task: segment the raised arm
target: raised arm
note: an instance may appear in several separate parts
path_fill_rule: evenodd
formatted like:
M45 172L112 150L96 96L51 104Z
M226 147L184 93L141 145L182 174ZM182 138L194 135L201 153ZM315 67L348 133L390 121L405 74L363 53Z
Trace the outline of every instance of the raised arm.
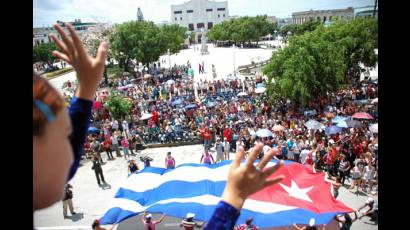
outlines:
M143 224L145 224L145 218L147 214L145 210L144 212L140 219Z
M299 227L295 224L292 225L298 230L304 230L306 228L304 227L301 228Z
M58 39L54 34L50 34L50 38L61 51L53 51L52 55L68 63L73 66L77 74L78 83L78 87L69 107L69 113L71 120L73 131L70 137L70 141L74 155L74 161L71 167L68 180L70 180L75 174L79 165L83 151L83 147L90 121L92 104L96 90L103 76L107 47L107 43L103 42L100 45L96 58L91 57L87 52L71 24L66 23L66 27L71 34L70 38L59 25L55 25L55 28L61 36L62 40Z
M161 223L165 217L165 214L164 214L159 218L161 219L157 220L157 223Z

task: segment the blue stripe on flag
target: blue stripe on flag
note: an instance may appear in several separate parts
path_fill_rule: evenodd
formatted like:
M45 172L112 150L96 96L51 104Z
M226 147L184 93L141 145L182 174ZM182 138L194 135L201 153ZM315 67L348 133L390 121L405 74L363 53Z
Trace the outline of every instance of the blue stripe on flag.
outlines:
M186 198L198 196L202 195L207 194L219 197L222 196L223 191L226 184L226 181L215 182L207 180L204 180L196 182L176 181L170 181L166 182L155 188L151 190L147 190L143 192L136 192L128 189L120 188L116 194L114 198L122 198L132 200L137 202L144 206L150 205L159 201L164 200L175 198Z
M331 212L318 214L310 211L298 208L296 209L266 214L252 211L243 208L237 222L237 225L245 222L247 218L252 217L254 218L253 223L261 228L268 227L273 227L288 226L294 224L308 224L311 217L314 218L317 225L327 224L339 213L335 212ZM155 212L165 213L166 215L178 217L180 218L191 212L195 213L197 220L208 221L214 212L216 205L204 205L196 203L168 203L166 204L156 204L147 209L148 212ZM109 210L100 220L102 225L109 224L113 224L118 223L125 219L139 214L116 207Z

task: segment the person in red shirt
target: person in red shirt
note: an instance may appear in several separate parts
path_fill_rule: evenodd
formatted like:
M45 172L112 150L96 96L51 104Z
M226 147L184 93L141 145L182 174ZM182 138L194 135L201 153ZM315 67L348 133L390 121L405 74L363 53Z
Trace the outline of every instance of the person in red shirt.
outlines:
M152 118L151 118L153 122L157 124L158 126L159 124L159 119L158 112L155 110L153 110L152 113Z
M204 147L207 149L211 148L210 147L211 135L211 132L209 128L207 126L203 132L204 143Z
M107 154L109 160L114 160L114 158L112 154L111 147L111 141L109 139L105 139L104 143L103 141L103 146L104 150Z
M232 132L228 126L225 126L225 128L223 132L224 139L225 138L226 138L228 142L232 142Z

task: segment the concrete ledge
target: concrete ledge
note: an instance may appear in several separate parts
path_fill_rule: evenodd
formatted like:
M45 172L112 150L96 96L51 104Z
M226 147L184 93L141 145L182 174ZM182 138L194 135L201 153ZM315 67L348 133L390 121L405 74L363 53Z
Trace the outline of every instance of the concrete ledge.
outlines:
M203 142L199 140L198 141L184 142L167 143L149 144L143 146L143 147L148 148L152 148L169 147L174 147L178 146L193 145L202 144Z

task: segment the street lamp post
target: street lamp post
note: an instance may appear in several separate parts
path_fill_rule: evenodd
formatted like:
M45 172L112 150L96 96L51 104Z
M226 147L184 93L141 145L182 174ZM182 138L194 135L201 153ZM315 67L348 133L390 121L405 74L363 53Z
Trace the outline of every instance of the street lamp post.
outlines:
M168 47L167 51L168 57L169 67L169 71L171 69L171 65L170 56L170 50Z
M235 62L235 45L234 43L232 47L233 49L233 69L234 77L236 77Z

